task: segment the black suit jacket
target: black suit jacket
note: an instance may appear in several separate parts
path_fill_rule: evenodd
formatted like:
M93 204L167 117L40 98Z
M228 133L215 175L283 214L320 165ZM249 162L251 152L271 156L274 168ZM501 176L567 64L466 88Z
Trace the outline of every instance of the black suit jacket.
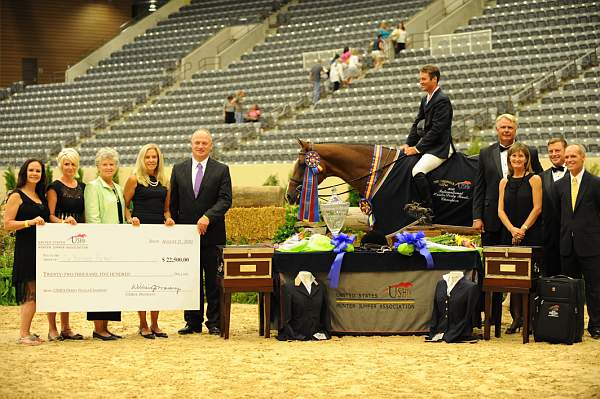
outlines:
M499 183L503 176L500 155L499 145L497 142L481 150L479 156L479 162L473 195L473 219L482 219L484 223L484 227L486 231L497 232L503 227L498 215ZM528 146L532 162L532 169L537 175L543 171L538 156L538 151L534 148Z
M407 145L416 147L418 151L422 154L428 153L440 158L444 159L448 158L449 149L452 144L451 133L451 129L453 114L452 106L449 98L440 88L434 94L430 101L426 104L426 96L422 98L420 105L418 114L411 128L406 141ZM418 126L420 122L423 127Z
M170 210L172 217L176 223L187 224L196 224L199 218L206 214L210 221L208 228L201 240L201 246L222 245L226 243L225 220L224 215L230 207L232 202L232 191L230 173L227 165L209 158L204 173L198 196L194 196L192 180L192 162L191 158L175 165L172 171L170 183Z
M542 215L542 221L544 228L544 243L548 245L550 239L554 244L558 243L559 229L560 231L559 220L555 218L558 212L557 205L555 202L554 189L555 183L552 174L552 169L550 168L540 174L542 181L543 192Z
M282 322L282 327L278 333L277 340L312 340L314 334L320 332L325 334L328 340L330 337L331 328L327 297L327 291L323 283L312 284L310 295L302 283L298 286L294 286L294 279L286 283L282 288L282 302L283 307Z
M600 178L585 171L583 175L579 188L574 211L572 207L571 194L571 177L569 173L555 183L555 197L560 213L560 256L571 256L574 252L576 256L587 257L600 255Z

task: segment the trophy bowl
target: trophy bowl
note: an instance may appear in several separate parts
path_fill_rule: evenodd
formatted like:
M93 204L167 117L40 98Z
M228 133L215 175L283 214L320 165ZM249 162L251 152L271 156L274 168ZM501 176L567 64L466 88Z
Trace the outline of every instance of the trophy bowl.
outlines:
M321 202L320 209L321 214L328 228L334 236L340 233L348 213L349 203L342 200L337 194L337 193L334 187L332 190L331 198L326 202Z

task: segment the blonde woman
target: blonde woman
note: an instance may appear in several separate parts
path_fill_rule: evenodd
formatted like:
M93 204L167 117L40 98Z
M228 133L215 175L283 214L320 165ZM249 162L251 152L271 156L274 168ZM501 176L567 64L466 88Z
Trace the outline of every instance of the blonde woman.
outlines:
M142 147L138 154L134 172L127 180L124 192L126 219L130 223L138 227L141 223L148 224L164 224L170 226L175 225L169 210L168 181L164 171L164 157L156 144L147 144ZM146 318L146 311L138 311L140 321L139 333L143 338L152 339L156 337L166 338L169 336L161 330L158 325L159 311L150 311L151 323L149 328ZM133 204L133 212L129 211Z
M46 183L45 169L42 161L35 159L29 159L22 165L18 174L16 189L8 194L4 217L4 229L11 231L16 231L16 237L12 281L15 288L17 303L21 304L20 313L20 336L16 343L24 345L38 345L44 342L37 334L32 334L30 330L32 320L36 311L36 225L44 225L49 218L49 212L44 194Z
M67 223L73 225L85 222L84 205L84 195L85 183L80 183L75 179L79 166L80 156L74 148L64 148L57 156L58 167L62 174L60 178L52 182L48 187L46 195L50 214L50 222L55 223ZM73 333L69 323L69 312L61 312L60 316L61 322L61 331L59 335L57 328L55 311L47 314L49 326L48 341L61 341L66 339L75 340L83 340L83 335Z
M90 182L86 185L84 193L85 209L85 217L86 223L110 224L122 224L125 220L125 215L123 191L121 187L112 180L118 169L119 156L116 150L104 147L97 151L96 158L96 166L98 170L98 178ZM88 312L87 319L94 322L93 338L99 339L103 341L109 341L118 339L123 337L108 331L108 321L121 321L121 314L118 310L109 312Z

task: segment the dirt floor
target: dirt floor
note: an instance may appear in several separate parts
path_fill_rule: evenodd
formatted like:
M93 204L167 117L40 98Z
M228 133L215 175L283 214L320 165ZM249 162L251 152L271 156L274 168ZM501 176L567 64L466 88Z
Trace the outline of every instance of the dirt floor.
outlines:
M111 330L124 336L124 340L105 342L91 339L92 326L81 312L72 314L72 327L87 338L82 341L47 342L37 347L26 347L14 343L18 333L19 307L0 307L0 398L184 398L191 397L224 398L532 398L600 398L600 341L592 340L586 332L583 343L570 346L541 343L520 344L521 336L515 335L469 344L425 343L423 337L411 336L334 338L324 342L279 342L273 337L268 340L258 337L257 305L233 305L230 341L205 333L179 337L175 331L183 326L182 312L162 312L160 318L161 327L171 335L168 339L146 340L137 334L137 313L125 312L121 323L111 322ZM37 314L31 331L45 337L47 333L46 314ZM507 313L503 320L511 320Z

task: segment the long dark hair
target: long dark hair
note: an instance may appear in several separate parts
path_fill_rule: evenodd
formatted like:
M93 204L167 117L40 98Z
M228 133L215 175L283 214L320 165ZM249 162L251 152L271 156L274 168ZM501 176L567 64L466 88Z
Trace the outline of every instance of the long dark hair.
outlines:
M45 192L47 183L46 178L45 165L41 160L32 158L25 161L21 167L19 171L17 181L16 188L22 188L27 182L27 170L29 165L34 162L38 162L41 166L41 175L40 182L36 183L35 190L36 194L39 196L40 200L45 201Z

